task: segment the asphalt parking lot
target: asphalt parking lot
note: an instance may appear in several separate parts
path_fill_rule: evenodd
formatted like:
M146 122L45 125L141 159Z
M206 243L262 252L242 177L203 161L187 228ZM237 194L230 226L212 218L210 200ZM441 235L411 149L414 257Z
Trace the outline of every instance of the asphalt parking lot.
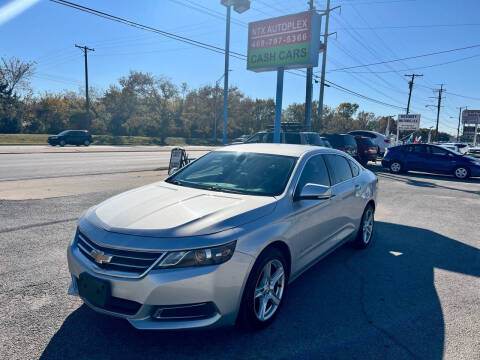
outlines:
M94 313L78 299L66 295L69 279L66 261L66 247L74 232L77 218L89 207L116 193L164 178L165 172L155 171L77 176L58 178L58 186L52 185L52 179L28 179L29 174L20 176L21 180L0 181L0 359L135 359L376 359L480 359L480 178L461 182L449 177L419 174L393 175L383 171L377 166L369 166L379 175L379 193L373 244L368 250L360 251L344 246L309 270L290 286L281 312L272 327L260 332L248 333L232 328L204 331L182 332L148 332L135 330L125 321Z

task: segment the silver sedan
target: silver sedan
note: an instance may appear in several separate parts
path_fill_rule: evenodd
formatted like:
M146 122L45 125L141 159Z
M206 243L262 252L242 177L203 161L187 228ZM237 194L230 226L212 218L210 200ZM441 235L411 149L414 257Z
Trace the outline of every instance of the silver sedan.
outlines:
M289 283L327 254L348 241L361 250L369 246L373 233L377 177L343 152L320 147L280 144L247 144L224 147L201 157L165 180L120 194L88 210L78 223L78 228L68 248L68 263L72 278L69 293L81 297L86 304L96 311L125 318L137 329L189 329L237 324L256 329L269 325L279 313Z

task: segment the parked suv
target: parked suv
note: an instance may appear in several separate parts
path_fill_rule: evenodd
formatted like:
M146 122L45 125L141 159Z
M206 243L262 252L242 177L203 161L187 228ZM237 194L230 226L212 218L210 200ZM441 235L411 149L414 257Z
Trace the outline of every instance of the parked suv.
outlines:
M89 146L93 141L91 134L86 130L65 130L56 135L48 137L48 143L53 146L59 145L63 147L68 144L80 146L81 145Z
M377 147L370 138L359 136L354 136L357 143L359 162L364 166L369 162L367 161L372 161L376 162L377 158Z
M376 145L377 147L378 155L382 157L384 156L386 150L391 144L391 140L387 137L377 132L372 131L358 130L355 130L348 133L355 136L361 136L370 138Z
M280 143L293 144L314 145L318 146L322 146L331 148L332 146L326 138L323 138L318 134L314 132L287 131L282 131L280 134ZM273 131L264 131L254 134L243 143L273 143L274 136Z
M333 148L340 150L348 154L358 160L359 159L357 147L357 143L353 135L347 134L322 134L319 136L326 138L329 142Z

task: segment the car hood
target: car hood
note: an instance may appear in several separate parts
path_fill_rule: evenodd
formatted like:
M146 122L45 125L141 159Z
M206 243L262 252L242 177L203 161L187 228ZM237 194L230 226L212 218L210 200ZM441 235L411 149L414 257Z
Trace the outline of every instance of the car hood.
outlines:
M129 191L113 197L88 210L84 217L84 219L105 230L118 233L142 236L167 237L188 237L212 234L246 224L269 214L275 209L276 203L275 197L230 194L174 185L164 182L159 182Z

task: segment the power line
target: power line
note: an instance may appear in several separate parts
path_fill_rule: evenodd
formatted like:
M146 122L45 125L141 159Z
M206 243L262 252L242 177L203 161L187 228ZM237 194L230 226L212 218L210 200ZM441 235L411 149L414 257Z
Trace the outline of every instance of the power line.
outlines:
M389 63L418 58L426 57L440 54L458 51L466 50L468 49L480 47L480 44L475 44L477 45L473 45L465 47L441 51L413 56L390 60L373 63L347 67L335 69L330 70L330 72L345 70L356 68L371 66ZM59 1L57 0L50 0L53 1Z
M436 67L458 62L478 57L480 57L480 54L469 56L458 59L440 63L430 65L422 66L415 67L402 69L385 71L368 71L360 72L350 71L350 73L363 74L378 74L396 72L402 71L406 71L422 69Z
M85 12L101 17L127 25L141 29L153 32L163 36L208 50L219 53L224 54L225 50L222 48L182 36L174 34L173 33L161 30L129 20L90 8L67 1L63 0L50 0L50 1L66 6ZM230 51L231 56L244 60L246 56L242 54Z
M463 24L441 24L419 25L408 25L390 26L386 26L364 27L359 27L351 28L349 29L362 30L369 30L376 29L380 30L387 29L417 29L441 27L451 27L474 26L480 26L480 23L465 23ZM343 30L347 28L345 28L337 28L337 30Z

